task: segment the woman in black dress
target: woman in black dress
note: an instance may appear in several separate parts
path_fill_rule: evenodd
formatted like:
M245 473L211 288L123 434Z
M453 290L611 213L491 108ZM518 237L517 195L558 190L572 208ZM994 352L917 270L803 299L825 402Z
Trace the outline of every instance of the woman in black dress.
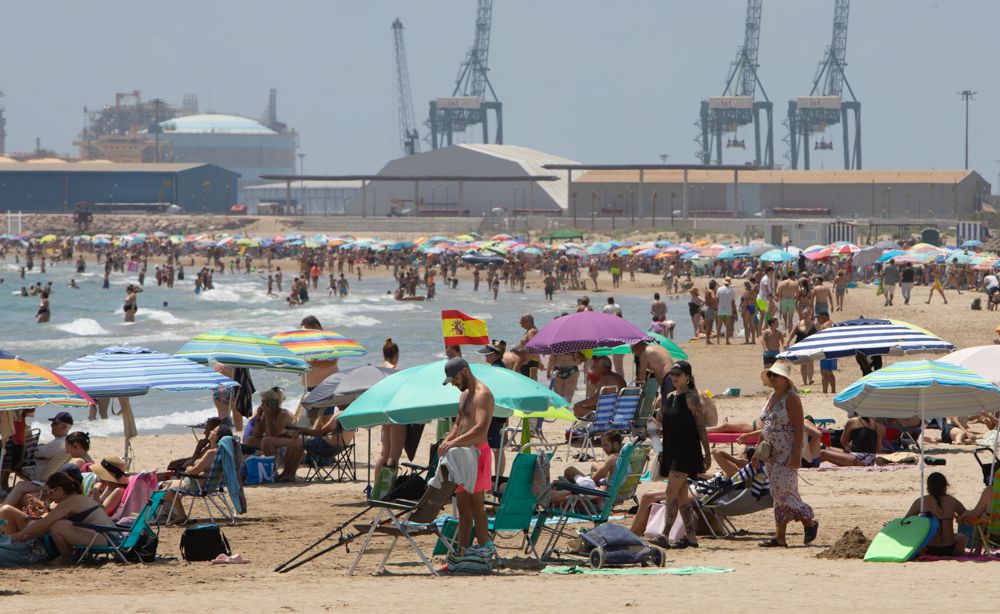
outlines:
M706 429L705 408L700 395L694 383L691 366L687 361L677 361L667 372L675 390L662 395L663 400L660 414L663 436L663 449L660 459L660 476L668 479L666 491L666 513L665 532L669 533L678 513L682 515L686 531L685 539L669 543L663 535L655 541L660 545L672 548L697 547L696 527L697 519L687 484L687 479L696 477L711 467L711 456Z

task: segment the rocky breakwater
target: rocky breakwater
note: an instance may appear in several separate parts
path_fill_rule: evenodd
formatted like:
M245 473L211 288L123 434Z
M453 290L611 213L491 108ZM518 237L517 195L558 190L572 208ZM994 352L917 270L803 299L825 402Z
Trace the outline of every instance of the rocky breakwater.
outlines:
M85 233L90 235L99 234L119 235L133 233L147 233L161 232L171 235L178 234L182 235L206 233L237 233L254 225L258 218L249 216L173 215L157 216L117 214L95 214ZM22 219L23 232L63 235L77 235L78 231L75 217L70 214L25 214Z

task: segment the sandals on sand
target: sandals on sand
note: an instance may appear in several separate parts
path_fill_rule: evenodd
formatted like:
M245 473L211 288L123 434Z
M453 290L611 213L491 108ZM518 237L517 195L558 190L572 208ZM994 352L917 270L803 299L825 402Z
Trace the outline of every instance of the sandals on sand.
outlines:
M812 526L804 529L804 535L805 533L804 542L805 544L809 544L815 540L818 534L819 522L814 520Z
M778 542L775 538L771 537L766 539L762 541L758 544L759 547L768 548L780 547L781 548L786 548L788 547L787 543Z

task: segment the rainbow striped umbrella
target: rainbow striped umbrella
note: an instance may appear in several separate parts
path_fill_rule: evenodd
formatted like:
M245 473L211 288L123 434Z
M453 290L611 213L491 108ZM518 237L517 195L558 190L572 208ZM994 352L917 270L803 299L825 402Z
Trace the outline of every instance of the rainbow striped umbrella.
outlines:
M298 329L277 334L271 338L276 341L296 355L307 360L329 360L350 357L362 356L367 353L366 349L358 342L333 331L328 330Z
M93 399L81 389L64 378L43 367L15 359L0 360L0 411L23 409L49 405L64 407L86 407L94 403Z
M234 367L294 372L299 373L310 369L309 363L297 356L278 342L265 336L241 330L216 330L199 334L179 349L175 354L202 363L207 363L212 360Z

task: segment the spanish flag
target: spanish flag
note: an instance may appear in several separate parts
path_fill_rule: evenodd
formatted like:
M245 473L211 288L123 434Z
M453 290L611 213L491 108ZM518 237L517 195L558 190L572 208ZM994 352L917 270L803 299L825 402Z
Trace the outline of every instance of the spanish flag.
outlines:
M454 345L485 345L489 343L489 337L486 322L473 318L457 310L441 310L442 328L445 346Z

